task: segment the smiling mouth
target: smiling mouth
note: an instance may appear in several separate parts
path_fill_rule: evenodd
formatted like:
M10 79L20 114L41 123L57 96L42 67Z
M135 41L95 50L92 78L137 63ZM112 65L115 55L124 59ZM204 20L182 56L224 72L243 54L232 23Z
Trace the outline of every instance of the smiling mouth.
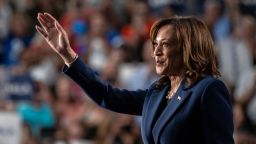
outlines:
M156 60L156 66L159 66L163 65L164 61L165 60Z

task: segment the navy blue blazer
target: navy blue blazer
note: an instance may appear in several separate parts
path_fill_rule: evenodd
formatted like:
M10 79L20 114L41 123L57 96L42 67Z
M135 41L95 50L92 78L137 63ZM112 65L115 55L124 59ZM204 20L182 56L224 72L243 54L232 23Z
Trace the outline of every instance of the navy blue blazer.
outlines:
M157 89L153 83L147 90L141 90L131 91L123 89L114 88L106 82L101 80L99 76L79 59L77 59L69 68L65 67L64 72L70 77L99 105L113 111L121 113L136 115L141 115L142 117L141 133L144 144L234 144L233 135L233 129L232 106L230 97L226 88L222 81L210 76L205 76L195 84L188 87L183 81L181 84L176 94L169 103L165 106L161 103L167 94L169 87L168 85L161 89Z

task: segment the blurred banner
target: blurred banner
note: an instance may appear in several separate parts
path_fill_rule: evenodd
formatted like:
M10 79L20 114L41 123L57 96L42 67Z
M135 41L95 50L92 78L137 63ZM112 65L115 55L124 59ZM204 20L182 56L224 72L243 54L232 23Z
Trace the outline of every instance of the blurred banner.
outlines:
M22 122L20 117L17 113L11 112L0 112L0 144L21 144L21 136Z

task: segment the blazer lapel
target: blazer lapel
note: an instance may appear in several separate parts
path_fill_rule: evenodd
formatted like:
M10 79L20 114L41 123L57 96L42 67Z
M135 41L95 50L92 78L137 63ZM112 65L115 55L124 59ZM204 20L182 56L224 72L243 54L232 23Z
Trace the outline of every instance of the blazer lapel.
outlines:
M151 134L153 126L152 124L158 110L160 104L163 98L165 98L166 95L169 88L169 86L165 86L162 91L157 89L153 91L150 97L148 106L147 107L145 111L145 115L143 119L144 126L146 134L146 137L148 137L148 139Z
M160 135L160 133L161 131L167 123L167 122L171 120L175 113L178 109L178 108L182 106L182 105L186 100L192 92L191 91L181 90L173 97L173 98L167 106L165 110L163 111L161 115L157 121L155 126L154 127L153 131L153 135L157 143Z

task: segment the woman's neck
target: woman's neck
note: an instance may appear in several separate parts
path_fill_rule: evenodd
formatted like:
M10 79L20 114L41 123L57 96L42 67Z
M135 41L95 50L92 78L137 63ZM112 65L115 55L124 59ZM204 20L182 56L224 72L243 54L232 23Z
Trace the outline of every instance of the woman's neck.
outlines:
M169 76L169 78L171 82L171 86L166 97L167 99L171 99L177 91L183 78L184 77L178 76Z

